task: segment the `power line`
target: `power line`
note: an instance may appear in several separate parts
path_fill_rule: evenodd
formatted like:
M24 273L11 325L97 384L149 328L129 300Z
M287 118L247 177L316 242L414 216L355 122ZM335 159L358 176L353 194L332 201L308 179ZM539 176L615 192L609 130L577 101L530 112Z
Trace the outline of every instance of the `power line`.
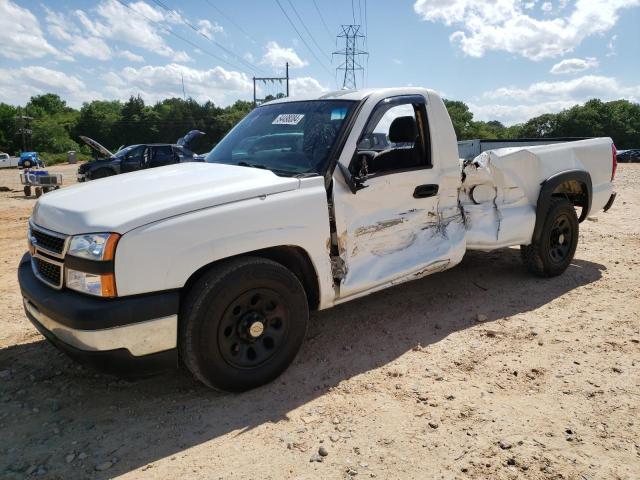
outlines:
M176 33L172 30L168 28L156 21L151 19L143 14L132 8L122 0L115 0L119 3L128 9L140 16L144 18L151 23L155 25L162 30L172 35L193 47L198 49L204 53L216 59L221 62L225 63L235 69L241 71L244 69L238 66L219 56L209 51L204 49L198 45Z
M226 14L218 7L209 0L205 0L206 3L234 26L249 39L252 43L256 44L259 43L236 22L228 15Z
M351 0L352 13L353 19L353 24L356 24L355 15L355 13L354 0Z
M292 0L287 0L292 9L305 30L321 54L324 54L323 50L315 39L312 33L310 32L305 23L299 14L297 10L291 1Z
M312 0L315 8L322 23L331 41L333 41L333 35L330 30L325 21L320 9L319 8L317 4L316 0Z
M155 3L167 11L173 14L184 24L190 28L195 32L216 46L224 51L229 55L236 58L242 64L255 71L265 73L265 71L247 61L226 47L207 35L198 28L184 18L176 11L159 0L151 0Z
M310 52L322 67L329 75L332 75L330 70L318 57L314 51L309 45L303 37L291 19L282 6L279 0L275 0L280 9L290 24L296 32L298 36L303 43Z
M365 12L365 40L364 38L365 47L368 47L368 24L367 5L367 0L364 0Z

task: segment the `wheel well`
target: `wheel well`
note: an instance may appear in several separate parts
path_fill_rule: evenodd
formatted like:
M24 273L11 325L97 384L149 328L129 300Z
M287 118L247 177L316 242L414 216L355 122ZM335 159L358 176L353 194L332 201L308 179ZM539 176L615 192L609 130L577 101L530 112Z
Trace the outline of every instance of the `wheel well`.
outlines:
M552 196L566 198L576 207L581 207L583 210L589 207L589 192L587 187L584 183L577 180L567 180L556 187L552 193ZM582 213L580 216L580 221L584 220ZM585 216L586 218L586 211Z
M542 182L537 204L536 207L536 222L532 238L533 243L538 241L544 224L545 217L549 208L550 202L553 197L560 197L568 199L573 205L583 207L578 222L585 221L591 209L592 195L592 181L589 173L581 170L570 170L555 175Z
M314 267L308 254L304 249L294 246L277 246L243 253L239 255L225 258L211 263L202 267L194 273L189 278L182 289L183 293L188 291L195 282L206 272L220 263L231 259L245 257L249 256L265 258L281 264L295 274L302 284L305 290L310 310L318 310L320 296L318 278Z

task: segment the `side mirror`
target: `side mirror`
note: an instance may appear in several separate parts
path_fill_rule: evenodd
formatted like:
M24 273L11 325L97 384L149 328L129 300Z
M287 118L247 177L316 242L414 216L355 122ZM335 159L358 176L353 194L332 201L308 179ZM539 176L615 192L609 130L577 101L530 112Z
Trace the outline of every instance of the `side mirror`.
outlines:
M377 155L377 152L371 151L359 151L352 162L352 166L349 168L344 167L342 164L338 163L338 166L344 178L352 193L356 194L358 190L361 190L368 187L364 182L365 182L369 172L368 168L369 160Z

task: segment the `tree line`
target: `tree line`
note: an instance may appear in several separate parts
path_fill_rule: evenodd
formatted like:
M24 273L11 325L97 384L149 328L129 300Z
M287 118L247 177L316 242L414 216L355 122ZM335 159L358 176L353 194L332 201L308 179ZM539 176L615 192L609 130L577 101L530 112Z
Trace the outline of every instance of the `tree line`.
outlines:
M86 155L90 152L79 139L80 134L91 137L113 151L124 145L140 143L173 143L189 130L198 129L206 133L195 147L196 152L207 152L241 119L254 108L251 102L239 101L227 107L219 107L211 102L201 104L192 99L170 98L148 106L142 98L132 96L126 102L97 100L85 103L80 109L71 108L56 94L48 93L31 97L26 105L17 107L0 102L0 151L17 154L22 148L21 128L29 127L31 134L26 148L46 154L63 154L72 149ZM445 102L453 123L458 139L496 139L611 136L619 149L640 148L640 104L622 100L607 102L594 99L556 114L543 114L524 123L507 127L498 121L475 121L472 113L464 102L449 100ZM31 117L28 121L21 119L25 116Z
M526 138L531 139L569 137L577 138L584 137L611 137L619 149L640 148L640 104L624 100L605 102L598 99L591 99L583 105L578 105L555 114L551 113L541 115L531 119L524 123L507 127L498 121L473 121L473 114L465 103L458 101L444 100L459 140L476 139L509 139Z

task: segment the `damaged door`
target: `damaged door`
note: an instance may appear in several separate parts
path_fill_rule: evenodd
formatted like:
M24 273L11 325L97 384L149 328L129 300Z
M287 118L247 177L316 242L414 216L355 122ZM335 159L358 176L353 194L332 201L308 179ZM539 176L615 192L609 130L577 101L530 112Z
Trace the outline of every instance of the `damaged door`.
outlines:
M441 184L441 169L432 163L431 144L425 98L421 96L402 96L385 99L376 105L359 139L356 152L347 173L343 170L351 189L337 185L334 191L334 206L339 259L334 258L334 266L338 262L339 296L344 298L446 269L453 257L459 257L464 250L464 225L457 202L457 189L446 182Z

